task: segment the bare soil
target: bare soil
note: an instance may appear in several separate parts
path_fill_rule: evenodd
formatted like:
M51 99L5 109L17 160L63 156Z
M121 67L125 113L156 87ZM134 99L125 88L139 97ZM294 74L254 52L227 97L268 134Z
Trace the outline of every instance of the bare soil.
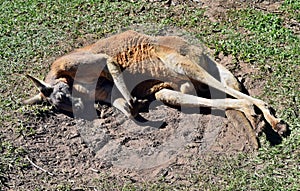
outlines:
M107 180L141 182L152 180L157 180L163 177L169 181L178 181L180 176L192 171L191 167L197 158L203 158L210 153L216 155L241 152L251 152L255 149L248 137L248 131L234 126L224 115L223 111L211 111L212 114L202 114L197 111L178 110L161 104L153 104L149 112L143 114L144 117L158 123L166 122L168 124L163 128L156 128L151 125L140 125L126 118L118 110L106 105L100 105L100 118L93 120L75 119L53 110L42 112L39 116L28 113L28 116L36 119L27 123L27 127L32 127L36 132L31 136L11 137L15 142L26 150L28 163L31 168L21 171L17 171L10 176L9 187L24 190L32 190L38 188L50 189L62 184L71 184L73 190L81 188L93 188L94 181L105 175ZM207 14L209 18L213 20L223 15L228 8L243 6L233 1L201 1L202 3L196 5L208 8ZM262 89L264 82L251 80L250 76L258 71L254 68L250 68L241 62L239 71L235 71L235 75L245 80L245 86L252 95L258 95ZM218 61L225 65L229 65L231 61L231 56L220 55ZM277 5L269 1L269 6L264 2L267 7ZM5 137L13 135L8 132ZM173 3L181 3L179 0Z

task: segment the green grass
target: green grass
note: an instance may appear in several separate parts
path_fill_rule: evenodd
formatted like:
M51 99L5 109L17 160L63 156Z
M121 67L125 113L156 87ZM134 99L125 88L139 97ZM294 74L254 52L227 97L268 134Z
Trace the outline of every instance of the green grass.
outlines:
M20 157L24 154L24 150L21 148L14 146L13 144L6 141L3 141L1 137L0 138L0 154L1 152L0 159L0 185L6 185L6 184L9 179L9 171L11 171L13 169L21 170L27 166L27 164L22 162L22 158Z
M298 23L300 22L300 1L298 0L286 0L282 5L281 9L286 12L288 13L288 18L293 19L299 22Z
M280 100L280 106L287 109L281 115L285 115L291 119L296 119L299 114L299 104L293 104L295 103L299 103L300 91L299 92L300 60L299 56L300 48L300 38L292 32L293 31L284 27L283 19L278 15L263 12L251 9L246 9L227 13L232 22L229 24L218 23L219 30L221 30L220 34L216 34L218 38L208 38L213 39L207 42L211 44L216 48L216 54L221 51L225 53L234 55L237 60L242 60L258 67L261 69L261 76L256 76L267 81L266 87L263 97L270 98L269 103L276 106L276 103ZM273 79L269 82L266 77Z
M254 77L267 82L264 92L260 97L272 104L278 111L278 115L290 123L292 131L290 138L284 140L282 144L274 147L269 147L268 142L262 137L262 147L255 156L251 155L242 155L235 157L226 157L203 164L201 160L193 166L195 173L183 178L190 184L168 183L163 181L152 183L146 183L142 185L133 183L116 183L105 179L94 180L95 188L109 189L113 185L120 190L186 190L190 189L229 190L299 190L300 180L299 158L300 138L299 100L300 94L299 80L300 74L300 45L299 30L294 32L292 27L288 28L290 18L297 21L299 27L300 17L299 18L300 3L296 0L286 0L280 8L283 13L274 13L248 8L236 11L232 10L227 13L227 18L222 18L217 22L212 22L203 16L204 10L184 5L168 8L144 3L116 2L90 0L58 1L42 0L30 0L26 1L0 1L0 91L0 132L7 136L7 131L12 131L16 137L21 135L35 133L25 125L32 119L23 115L27 112L39 112L37 108L20 106L19 102L33 92L32 87L27 85L28 81L18 74L32 73L41 78L45 75L52 60L76 47L75 41L87 34L95 34L99 39L107 34L135 24L153 24L159 28L170 25L182 28L197 37L209 47L215 50L215 55L221 52L233 55L236 62L242 61L261 69L261 73ZM23 149L14 145L13 140L5 136L0 138L0 187L9 181L10 172L26 166ZM57 190L70 190L70 185L59 185ZM145 30L153 33L151 27Z

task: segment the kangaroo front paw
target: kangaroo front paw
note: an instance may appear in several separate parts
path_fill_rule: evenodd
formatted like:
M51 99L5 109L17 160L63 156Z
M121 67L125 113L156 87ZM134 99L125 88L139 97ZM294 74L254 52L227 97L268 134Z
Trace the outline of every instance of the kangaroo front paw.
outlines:
M287 123L281 120L280 119L279 123L277 123L274 129L276 130L279 135L284 137L289 136L290 132L290 131L289 127Z

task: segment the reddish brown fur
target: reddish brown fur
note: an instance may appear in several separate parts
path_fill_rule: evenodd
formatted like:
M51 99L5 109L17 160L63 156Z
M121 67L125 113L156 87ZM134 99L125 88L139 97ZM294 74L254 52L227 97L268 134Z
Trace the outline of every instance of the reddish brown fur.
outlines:
M122 70L126 69L129 73L134 74L139 73L148 75L157 78L171 76L178 76L178 74L173 71L168 69L159 59L157 53L167 54L171 51L180 51L180 47L186 46L187 43L180 38L174 37L151 37L132 31L126 31L126 32L103 39L93 44L76 50L69 54L58 59L52 64L51 69L44 81L52 85L62 80L70 82L70 80L75 78L76 72L79 66L83 62L74 62L74 58L78 57L78 60L83 57L85 52L88 52L96 54L105 54L113 58L120 66ZM91 69L88 73L87 77L91 76L98 77L102 76L108 78L109 75L104 72L100 73L92 73L96 70ZM182 80L186 80L186 77L182 76Z

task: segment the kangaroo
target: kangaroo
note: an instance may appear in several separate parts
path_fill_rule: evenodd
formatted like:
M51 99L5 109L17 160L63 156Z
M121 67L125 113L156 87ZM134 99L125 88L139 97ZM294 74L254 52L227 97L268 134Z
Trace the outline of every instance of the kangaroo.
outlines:
M250 123L254 130L257 125L257 115L254 106L260 110L264 118L278 134L283 135L288 131L288 124L273 115L271 107L265 102L242 93L240 84L231 72L204 53L203 48L187 43L184 39L174 36L148 36L130 30L98 41L91 45L76 50L59 58L53 63L49 72L44 81L27 75L39 89L39 93L31 98L24 101L25 104L33 104L46 100L59 109L72 112L82 109L84 105L82 96L87 100L109 102L127 116L131 118L138 116L140 106L145 103L144 98L150 95L155 99L174 106L197 107L207 107L225 110L227 115L233 110L242 113L247 120L241 121ZM201 97L201 91L210 87L233 98L211 96L211 99ZM120 93L111 99L113 86ZM193 95L193 91L197 91L197 95ZM143 84L136 88L137 84Z

